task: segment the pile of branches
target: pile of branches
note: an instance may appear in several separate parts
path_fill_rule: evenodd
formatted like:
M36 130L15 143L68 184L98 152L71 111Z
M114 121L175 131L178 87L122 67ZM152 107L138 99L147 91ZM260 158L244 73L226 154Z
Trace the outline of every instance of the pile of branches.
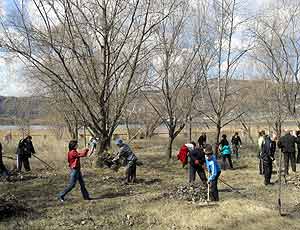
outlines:
M168 198L182 200L193 202L206 202L207 200L207 188L203 186L205 185L199 184L183 184L185 185L176 186L174 190L163 195L170 197Z
M2 195L0 197L0 220L1 220L15 216L21 216L26 215L27 212L30 211L26 204L17 200L15 196L11 194Z

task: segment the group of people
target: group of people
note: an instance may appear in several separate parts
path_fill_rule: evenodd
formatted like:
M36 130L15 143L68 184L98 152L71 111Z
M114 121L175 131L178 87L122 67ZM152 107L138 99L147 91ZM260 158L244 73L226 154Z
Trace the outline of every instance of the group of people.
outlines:
M196 172L200 178L202 182L205 186L209 186L210 191L209 196L212 201L219 201L218 184L218 179L221 173L221 169L217 161L216 155L213 153L213 149L211 145L203 142L198 143L198 147L195 142L191 142L183 145L180 149L179 153L178 153L177 157L183 164L183 166L188 165L188 178L189 182L192 183L194 182L196 177ZM207 170L208 178L206 175L205 168Z
M280 138L276 144L277 138L276 133L271 136L267 135L264 130L260 131L258 140L259 156L258 154L259 162L259 174L264 176L265 180L264 181L265 185L271 185L272 167L272 163L275 159L276 145L280 149L283 154L284 168L284 175L289 175L289 164L291 164L292 171L295 173L296 171L296 163L300 163L300 131L295 132L293 135L290 130L286 129L284 131L284 135L280 137ZM296 144L298 149L298 155L296 159Z

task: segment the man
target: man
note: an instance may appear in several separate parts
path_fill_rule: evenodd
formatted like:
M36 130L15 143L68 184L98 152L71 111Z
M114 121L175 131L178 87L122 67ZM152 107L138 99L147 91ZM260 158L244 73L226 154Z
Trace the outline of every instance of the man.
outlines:
M284 155L284 161L285 175L289 175L289 161L291 161L291 165L293 173L294 172L296 172L296 161L295 144L298 143L299 145L300 141L299 138L296 137L292 135L291 134L289 130L285 129L285 135L280 138L278 142L278 147L280 148Z
M8 171L5 166L3 162L2 155L2 145L0 141L0 175L6 177L10 176L9 175Z
M31 159L31 154L35 154L35 151L32 142L32 138L31 136L27 136L25 139L21 140L20 141L17 150L17 170L20 171L21 171L23 163L26 171L31 171L29 160L30 157Z
M264 139L261 146L261 159L263 163L263 167L264 177L265 178L264 183L265 185L269 185L271 184L272 166L272 161L274 161L274 155L276 147L276 143L274 147L274 143L268 135L264 135Z
M191 150L189 154L190 160L190 166L189 171L190 169L189 176L189 182L191 183L195 181L195 177L196 171L203 184L205 185L207 184L207 180L206 175L204 170L205 164L205 155L202 148L196 148L196 144L193 142L190 143L194 144L195 148Z
M207 137L205 132L203 132L198 139L199 148L202 148L202 150L205 146L207 142Z
M240 158L239 157L239 152L238 152L240 147L242 146L242 142L240 136L239 138L238 132L235 132L235 133L232 137L231 141L233 152L236 156L236 159Z
M125 159L124 160L126 165L126 180L125 184L130 183L130 182L135 183L136 181L136 166L137 158L133 152L132 151L128 144L122 143L124 142L120 139L117 139L115 143L120 149L119 153L117 155L113 160L113 163L121 158Z

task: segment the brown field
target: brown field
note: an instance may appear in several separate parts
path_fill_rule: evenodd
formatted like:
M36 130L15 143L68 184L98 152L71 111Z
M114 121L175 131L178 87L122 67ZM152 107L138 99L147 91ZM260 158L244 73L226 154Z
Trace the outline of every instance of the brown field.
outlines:
M24 175L24 180L12 183L6 182L1 182L0 190L1 196L12 195L29 209L25 212L21 212L1 220L0 229L122 229L203 229L207 230L238 229L245 230L268 229L272 230L295 229L300 229L299 221L300 213L300 191L291 185L284 186L282 198L284 211L288 215L283 217L278 215L277 204L277 198L278 182L274 186L264 187L263 178L258 175L256 154L253 145L244 145L241 151L242 158L238 162L234 160L235 170L222 171L222 179L239 190L241 194L232 191L223 184L219 182L220 196L221 202L209 206L166 198L162 194L173 189L177 186L186 182L186 173L177 160L166 161L164 151L165 139L156 137L150 141L144 140L137 140L131 143L138 157L145 163L137 171L138 183L134 185L122 185L123 169L116 173L108 169L97 169L93 167L94 156L87 159L82 159L83 172L87 188L93 200L85 202L81 197L79 185L67 196L64 203L58 202L57 195L68 183L68 171L66 157L67 136L58 141L52 134L32 133L35 146L38 156L46 161L56 169L55 171L47 170L38 160L31 158L32 172ZM14 156L15 146L18 138L16 137L11 145L4 144L5 155ZM174 155L184 140L179 137L174 146ZM14 161L7 159L3 159L10 168L14 168ZM274 174L272 178L275 182L278 176ZM81 139L81 148L84 145Z

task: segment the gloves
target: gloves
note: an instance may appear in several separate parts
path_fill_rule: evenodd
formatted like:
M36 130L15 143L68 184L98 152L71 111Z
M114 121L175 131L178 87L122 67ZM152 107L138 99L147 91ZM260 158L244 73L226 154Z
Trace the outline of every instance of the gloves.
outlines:
M199 160L195 160L194 163L195 165L199 165Z

